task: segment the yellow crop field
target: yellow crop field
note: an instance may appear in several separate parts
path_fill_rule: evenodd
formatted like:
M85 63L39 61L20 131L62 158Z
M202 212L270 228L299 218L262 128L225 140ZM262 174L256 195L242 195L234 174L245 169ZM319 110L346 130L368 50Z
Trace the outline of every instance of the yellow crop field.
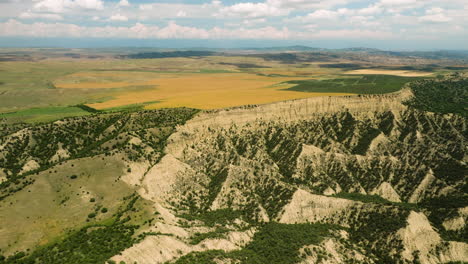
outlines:
M227 73L199 74L195 73L145 74L141 76L133 76L130 72L123 73L113 82L109 82L109 78L115 78L115 72L108 73L97 73L105 80L98 83L96 75L88 76L81 74L74 74L70 76L69 80L80 78L80 81L66 81L66 78L54 84L59 88L84 88L88 89L107 88L116 88L130 86L141 86L147 89L141 90L122 91L113 96L113 99L104 102L89 104L89 106L98 109L103 109L141 103L155 101L159 103L147 105L147 109L184 106L202 109L210 109L228 107L250 104L260 104L278 101L310 97L319 96L332 96L349 95L342 93L307 93L281 90L290 86L282 82L306 79L302 77L270 77L244 73ZM124 82L119 80L120 78L128 80Z

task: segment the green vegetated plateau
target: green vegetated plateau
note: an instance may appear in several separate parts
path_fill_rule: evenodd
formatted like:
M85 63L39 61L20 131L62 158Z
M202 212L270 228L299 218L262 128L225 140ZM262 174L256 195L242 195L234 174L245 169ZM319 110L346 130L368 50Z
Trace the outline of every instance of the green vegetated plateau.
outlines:
M362 76L350 76L346 78L341 78L318 80L290 81L288 83L296 85L285 90L305 92L312 92L316 93L319 92L342 93L365 94L380 94L396 92L402 88L405 83L422 79L421 77L406 77L386 75L366 75Z
M426 80L422 80L411 84L411 88L415 96L407 104L413 107L424 111L428 111L440 113L453 113L462 115L467 118L468 114L468 79L459 73L455 73L447 76L441 76L440 79Z
M397 117L391 112L374 113L371 119L361 119L346 111L327 115L320 118L289 123L264 122L238 130L234 125L227 129L209 127L209 133L184 150L185 163L190 165L195 177L167 197L179 219L178 228L203 227L207 230L193 232L185 239L169 233L147 232L153 223L165 221L149 202L135 193L137 189L122 182L121 175L133 173L129 163L148 162L152 167L160 162L169 136L199 111L187 108L146 111L136 111L94 112L90 109L76 108L86 111L85 115L37 125L4 123L0 132L1 155L0 220L11 228L0 245L0 263L116 263L110 258L151 236L171 236L193 246L211 239L225 239L230 232L256 229L252 239L237 251L209 250L178 255L166 263L259 263L296 263L310 258L317 263L335 259L322 244L326 240L339 244L339 256L347 263L416 263L425 256L415 251L412 261L402 260L404 244L395 234L408 225L406 221L411 212L424 213L445 241L467 242L467 227L448 231L444 226L444 221L460 216L460 209L467 206L466 164L462 162L466 145L466 78L460 74L432 80L418 80L409 85L415 96L408 104L410 108ZM279 223L278 219L299 187L327 199L339 198L356 202L349 211L306 223ZM349 89L366 94L376 87L381 87L375 93L392 93L413 78L396 78L378 75L337 79L333 81L304 81L296 84L309 93L327 83L327 89ZM384 181L388 182L400 195L402 202L392 202L370 192ZM408 202L412 193L426 176L430 170L436 179L418 202ZM302 165L297 165L305 144L324 150ZM376 151L369 146L381 134L389 140ZM334 195L322 195L327 188L334 188L338 183L342 190ZM48 210L56 212L50 219L43 217ZM44 233L34 238L31 233L40 229ZM211 209L216 200L222 209ZM442 195L444 189L451 188L451 193ZM359 187L368 194L358 194ZM359 156L368 156L364 163Z

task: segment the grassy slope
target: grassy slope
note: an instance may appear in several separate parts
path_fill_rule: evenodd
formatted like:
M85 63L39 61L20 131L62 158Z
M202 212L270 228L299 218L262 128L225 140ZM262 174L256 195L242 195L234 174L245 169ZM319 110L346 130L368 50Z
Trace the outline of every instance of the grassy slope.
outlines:
M67 231L87 224L89 220L92 222L104 220L114 214L122 201L123 197L130 195L133 191L127 184L117 180L124 169L124 164L114 157L97 157L73 160L34 175L28 177L35 180L35 182L11 196L7 197L0 202L0 220L3 226L10 226L7 230L2 231L2 239L0 246L5 251L10 253L17 250L33 249L36 244L46 244L51 242L57 237L62 235ZM93 219L88 219L88 214L93 213L98 208L108 208L108 213L99 213ZM77 179L72 179L71 175L77 175ZM94 202L90 202L93 197Z
M40 259L40 263L73 263L102 263L110 257L136 241L133 231L153 217L148 212L149 205L142 201L136 204L137 210L129 211L130 220L124 215L121 221L113 221L126 203L125 199L136 191L119 179L127 169L123 161L126 153L109 155L103 148L104 154L94 155L91 150L70 159L56 164L46 170L41 169L36 173L18 177L31 183L23 188L15 189L9 180L0 186L12 191L0 201L0 221L5 228L0 228L0 264L3 255L10 256L16 252L20 255L8 259L7 263L28 263L32 259ZM161 139L151 138L151 142L157 145L152 147L159 153L164 147L166 138L176 126L192 116L196 111L189 109L170 109L142 113L112 114L124 120L131 116L131 121L127 130L140 132L149 126L164 128L159 131ZM49 139L49 145L39 145L38 148L50 149L60 138ZM80 126L76 132L75 137L89 133ZM92 228L88 230L86 226L95 224L104 225L96 230ZM97 117L87 117L91 123L95 123ZM32 257L24 256L22 252L32 253ZM85 228L86 235L81 234ZM70 119L64 122L74 122Z

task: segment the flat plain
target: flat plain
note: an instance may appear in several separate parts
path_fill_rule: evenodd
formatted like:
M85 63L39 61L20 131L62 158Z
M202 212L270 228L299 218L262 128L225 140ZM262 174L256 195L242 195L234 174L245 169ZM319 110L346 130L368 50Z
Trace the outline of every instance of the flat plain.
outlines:
M342 96L356 94L393 92L399 90L404 82L423 77L429 78L438 74L441 70L424 71L417 68L413 70L402 70L397 67L353 60L341 55L322 54L320 59L310 59L308 54L294 53L263 54L248 54L222 53L211 55L197 52L181 53L139 53L127 56L120 55L122 51L62 50L41 50L29 49L16 52L23 55L9 55L0 61L0 117L10 122L23 122L34 123L90 114L89 110L109 111L137 109L152 109L176 107L188 107L200 109L212 109L254 104L262 104L280 101L320 96ZM369 81L370 76L375 75L378 81ZM69 57L70 51L75 55Z

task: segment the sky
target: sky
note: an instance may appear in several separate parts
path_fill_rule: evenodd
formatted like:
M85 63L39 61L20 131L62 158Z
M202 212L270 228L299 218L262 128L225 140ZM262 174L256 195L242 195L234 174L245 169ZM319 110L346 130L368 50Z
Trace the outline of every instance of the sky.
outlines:
M247 0L241 1L225 0L45 0L0 0L0 46L112 46L211 47L266 47L290 45L302 45L325 48L367 47L396 50L468 49L468 0L380 0L376 1L360 0Z

